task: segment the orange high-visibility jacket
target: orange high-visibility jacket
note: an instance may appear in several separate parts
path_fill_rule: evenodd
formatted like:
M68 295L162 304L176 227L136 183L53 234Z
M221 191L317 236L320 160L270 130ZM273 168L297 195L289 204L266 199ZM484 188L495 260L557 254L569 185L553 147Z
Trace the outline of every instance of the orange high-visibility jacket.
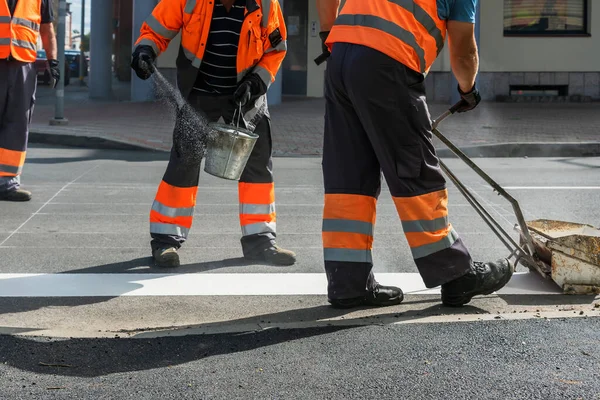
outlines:
M191 90L203 57L210 28L214 4L214 0L161 0L146 21L142 24L140 36L135 45L150 45L158 56L167 48L170 41L181 31L181 43L177 60L178 78L178 86L183 95L187 96ZM278 0L247 0L246 13L239 38L237 58L238 82L249 72L256 72L268 87L273 82L287 51L287 33L281 9Z
M13 15L11 15L7 0L0 0L0 59L5 59L11 56L18 61L27 62L34 62L36 58L37 38L38 40L41 21L41 0L24 0L18 1Z
M346 0L327 38L326 43L330 48L336 42L343 42L364 45L379 51L420 73L427 74L433 63L443 48L446 36L446 22L438 17L437 0Z

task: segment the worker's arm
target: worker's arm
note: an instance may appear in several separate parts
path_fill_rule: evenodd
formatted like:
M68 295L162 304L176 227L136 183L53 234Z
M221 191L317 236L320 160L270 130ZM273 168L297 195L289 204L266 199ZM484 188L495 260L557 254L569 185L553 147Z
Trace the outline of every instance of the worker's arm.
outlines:
M183 16L184 8L186 4L186 0L161 0L155 7L150 15L143 23L140 30L140 35L134 46L149 46L153 50L155 58L166 50L170 42L179 32L183 25Z
M278 0L263 0L263 2L267 1L271 1L268 21L266 34L268 46L260 60L253 70L261 79L265 86L264 89L268 89L271 84L275 81L275 78L287 53L287 31L283 14L280 4Z
M58 56L57 55L57 43L54 28L52 23L42 23L40 26L40 36L42 41L43 47L46 53L47 60L56 60Z
M139 37L135 43L135 47L132 57L131 67L139 78L143 80L147 79L154 73L154 64L158 56L167 49L170 42L180 31L183 26L183 15L185 4L185 0L161 0L155 7L152 12L142 24Z
M451 20L447 22L447 27L451 64L452 70L459 84L461 91L465 93L469 92L473 89L479 66L479 60L476 41L474 31L474 23Z
M320 23L320 29L322 32L326 32L330 31L338 15L340 3L340 0L316 0L317 4L317 9L319 17Z
M329 57L330 51L328 47L325 43L339 12L340 0L316 0L317 4L316 3L320 22L320 30L319 34L322 44L322 54L314 60L318 66Z
M57 51L57 43L54 28L52 23L42 23L40 26L40 35L44 49L46 53L47 62L49 66L49 71L52 78L52 87L55 88L59 80L61 75L59 65Z

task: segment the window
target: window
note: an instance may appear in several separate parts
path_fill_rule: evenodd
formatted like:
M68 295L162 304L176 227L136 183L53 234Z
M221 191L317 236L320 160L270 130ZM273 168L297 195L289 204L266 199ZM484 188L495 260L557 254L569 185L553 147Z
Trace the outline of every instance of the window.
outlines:
M505 36L549 35L588 35L588 30L587 24L588 18L588 0L504 0L504 32Z

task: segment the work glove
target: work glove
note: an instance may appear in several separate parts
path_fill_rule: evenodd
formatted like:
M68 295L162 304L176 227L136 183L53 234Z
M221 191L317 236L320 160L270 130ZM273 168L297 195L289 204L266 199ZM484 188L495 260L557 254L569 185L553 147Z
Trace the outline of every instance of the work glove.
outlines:
M472 110L480 103L481 99L479 92L476 87L475 84L472 89L468 92L463 92L458 85L458 91L460 95L462 100L461 104L456 111L460 113Z
M48 62L50 69L50 73L52 80L52 87L55 88L60 79L61 73L60 74L59 64L58 60L52 59L48 60Z
M325 43L330 31L322 31L318 33L321 40L322 50L322 54L320 55L314 60L317 65L319 65L327 59L330 55L331 54L328 48Z
M153 74L154 70L154 64L156 56L153 50L150 46L145 45L137 46L132 55L132 61L131 66L132 68L140 79L145 80L149 78Z
M256 99L258 97L265 94L267 91L266 85L258 75L254 73L249 73L240 83L234 93L233 97L236 104L241 104L242 107L246 105L252 98Z

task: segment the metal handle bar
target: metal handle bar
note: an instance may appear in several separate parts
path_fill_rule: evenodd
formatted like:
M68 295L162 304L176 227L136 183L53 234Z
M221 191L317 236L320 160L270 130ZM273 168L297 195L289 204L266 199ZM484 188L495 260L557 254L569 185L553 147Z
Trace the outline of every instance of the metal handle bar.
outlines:
M314 59L315 64L318 65L319 65L326 61L326 60L329 56L329 54L327 53L322 53L322 54L318 56L318 57Z
M526 242L527 251L519 246L514 240L485 209L462 183L449 169L440 159L440 166L467 200L471 204L486 223L499 238L508 249L512 251L511 256L520 251L521 255L517 257L517 263L521 257L525 257L533 266L537 265L535 248L528 228L518 202L499 185L456 146L441 133L437 128L439 123L454 113L464 105L464 100L461 100L432 122L433 133L457 156L462 160L482 178L493 187L496 192L510 202L514 211L520 228ZM507 241L511 243L514 247L511 248Z

